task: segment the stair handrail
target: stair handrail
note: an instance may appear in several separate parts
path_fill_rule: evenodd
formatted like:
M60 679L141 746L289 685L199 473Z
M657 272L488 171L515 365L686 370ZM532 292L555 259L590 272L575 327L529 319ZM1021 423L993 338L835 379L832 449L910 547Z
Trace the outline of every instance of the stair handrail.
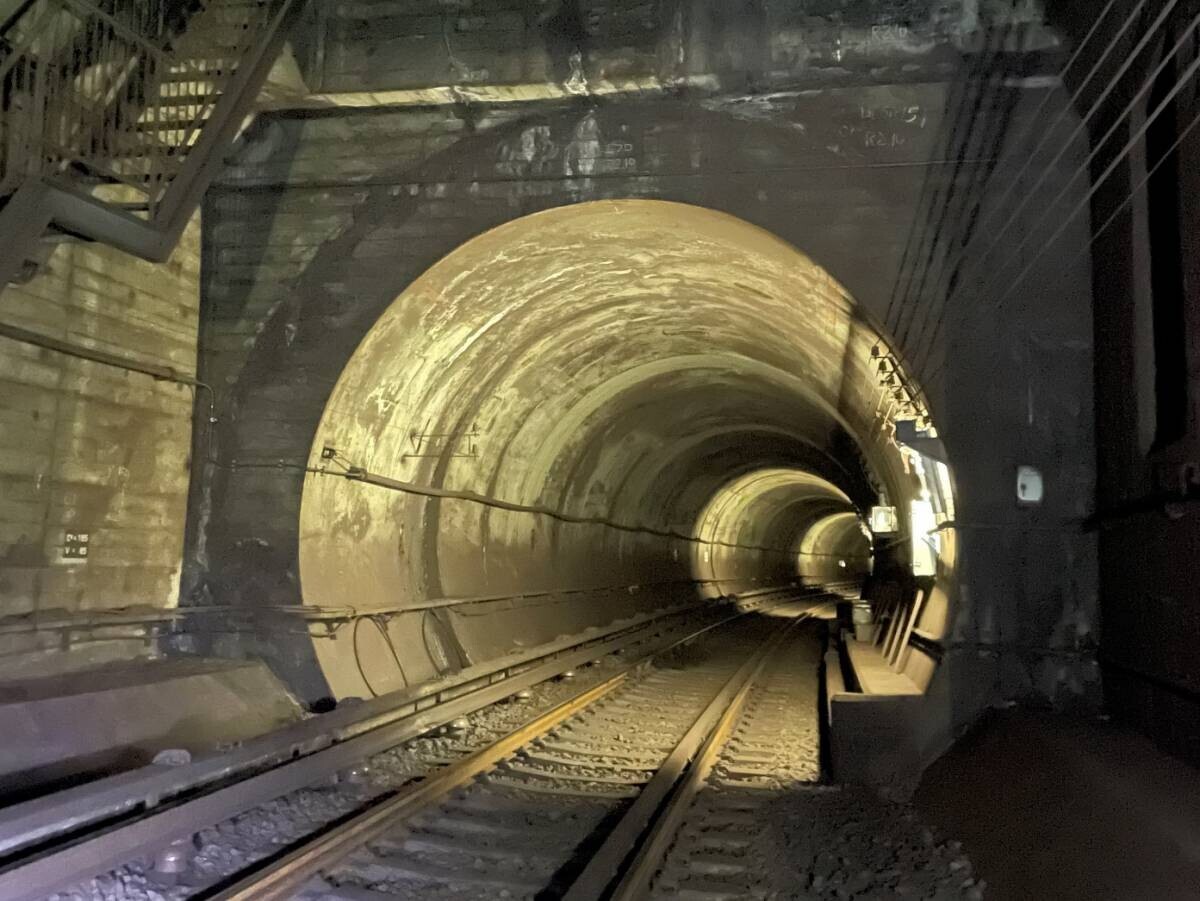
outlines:
M5 24L0 43L0 197L11 195L29 178L80 182L80 176L123 186L121 207L160 229L173 230L186 204L198 202L195 179L211 174L206 165L236 133L228 119L247 110L246 94L261 83L265 55L272 61L280 46L279 29L305 0L206 0L190 18L180 15L181 0L29 0ZM205 29L233 39L207 49Z
M81 0L39 0L26 4L4 24L4 47L0 49L0 85L4 91L1 127L6 137L0 152L0 185L10 189L23 177L55 175L107 143L106 132L123 127L121 101L142 58L160 51L149 38L99 5ZM163 17L154 15L162 3L153 1L134 5L134 23L160 25Z

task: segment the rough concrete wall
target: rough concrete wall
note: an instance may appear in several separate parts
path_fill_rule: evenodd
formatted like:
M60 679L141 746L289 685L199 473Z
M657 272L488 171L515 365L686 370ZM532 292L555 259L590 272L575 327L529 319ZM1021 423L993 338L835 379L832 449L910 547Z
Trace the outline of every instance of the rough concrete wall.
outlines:
M193 399L189 388L0 338L0 617L60 613L72 615L124 607L166 608L176 604L190 467ZM183 374L194 374L199 296L199 224L192 224L168 264L155 266L101 246L68 243L56 248L45 267L29 283L7 287L0 296L0 317L4 322L81 346L173 367ZM57 633L4 637L5 653L59 642ZM87 560L65 557L66 533L88 534Z
M300 477L275 462L303 463L329 389L358 341L393 297L441 256L486 228L534 210L600 197L658 196L723 209L790 239L847 283L855 299L881 315L898 268L911 211L928 170L902 164L933 152L930 138L880 149L857 131L861 143L832 155L816 130L883 104L938 110L944 95L938 87L842 90L762 104L766 120L752 122L699 108L651 100L600 109L569 106L551 114L507 108L457 112L420 110L265 120L252 156L209 200L212 277L206 299L206 373L225 388L221 454L254 467L215 473L207 554L211 563L200 590L222 600L287 600L296 597L295 543ZM1045 660L1080 654L1079 637L1058 623L1082 608L1085 637L1095 622L1086 538L1071 537L1066 522L1089 509L1088 347L1080 298L1058 298L1059 314L1045 317L1044 296L1033 290L1025 311L994 327L1005 364L983 356L957 359L946 381L957 388L938 420L952 446L962 494L961 521L979 524L965 539L975 570L970 579L970 615L956 635L987 696L1000 681L998 656L978 657L980 647L1011 649L1009 692L1058 692L1059 681L1084 680L1053 666L1040 679L1029 671ZM1012 499L1015 466L1024 459L1041 463L1056 482L1050 509L1021 513ZM1027 336L1033 331L1054 351L1044 370L1028 375ZM949 348L983 325L975 320L947 336ZM1031 377L1039 402L1032 432L1027 417ZM576 174L585 160L592 175Z
M721 0L547 0L535 4L510 0L462 0L439 7L417 0L382 4L347 4L318 14L305 32L306 80L314 89L332 93L427 87L431 85L472 86L635 78L649 74L667 80L720 73L734 88L782 74L802 73L831 82L856 69L873 69L884 80L919 80L908 62L940 48L965 45L981 24L1040 22L1039 3L1012 4L1001 0L835 0L751 0L734 4Z
M300 579L305 602L331 606L350 596L360 610L383 610L488 596L643 587L640 604L656 604L655 590L701 580L705 592L724 593L796 579L799 537L828 511L852 509L848 496L825 481L797 472L788 444L812 448L827 466L854 467L828 446L846 428L863 437L865 451L895 498L903 496L899 457L872 427L880 389L869 351L877 336L857 327L856 312L829 277L794 249L743 222L692 206L644 201L575 204L517 220L461 246L411 285L376 323L342 374L322 421L308 465L321 469L327 446L355 465L408 482L493 497L638 528L637 532L590 523L570 524L453 499L434 501L338 478L336 466L307 480L300 524ZM577 597L529 616L518 634L552 636L571 605L605 618L615 612ZM397 648L411 659L422 657L421 641L397 636ZM453 435L466 427L473 439L412 441L414 429L432 436ZM463 643L472 658L485 656L477 645ZM749 473L739 484L726 481L738 470ZM845 426L830 413L840 402Z
M286 551L297 511L275 500L300 485L298 473L271 468L276 461L298 462L297 449L307 444L340 369L381 311L417 276L464 241L519 215L589 199L657 196L727 211L787 238L844 282L855 299L881 311L902 251L911 207L927 171L918 162L930 149L935 123L905 125L912 144L873 150L861 124L852 129L857 143L833 154L827 147L861 108L921 105L935 115L945 96L937 86L917 86L902 97L878 88L776 99L744 117L733 100L732 113L656 100L600 108L564 103L474 109L402 110L310 118L280 117L259 122L255 143L208 200L211 279L205 296L205 373L225 390L223 419L258 423L253 429L221 430L221 452L242 465L258 466L236 491L222 492L222 524L210 532L210 555L228 535L257 560ZM264 582L257 564L248 563L213 588L266 600L290 589L287 582ZM854 164L889 160L896 168ZM266 546L246 539L241 523ZM214 485L237 476L217 472Z
M894 171L865 165L844 171L818 134L810 137L787 122L819 123L835 131L843 125L822 123L830 103L858 119L861 96L819 96L772 103L766 113L780 118L778 127L696 106L652 101L607 108L558 104L472 110L418 110L262 120L239 168L208 198L209 240L205 250L212 275L205 297L205 378L219 385L220 403L219 453L226 466L201 483L194 514L209 521L189 591L195 598L237 603L293 603L299 595L295 552L302 467L330 390L359 341L390 301L436 260L486 229L530 212L589 199L655 196L719 208L783 235L821 262L832 258L843 275L881 310L887 288L874 265L864 265L863 248L895 265L903 249L907 211L925 174L918 164L899 182ZM905 145L877 152L904 165L917 151ZM905 102L871 88L864 92L873 106ZM915 91L936 109L941 89L922 85ZM294 671L299 650L276 650L282 665ZM862 139L847 155L875 154Z

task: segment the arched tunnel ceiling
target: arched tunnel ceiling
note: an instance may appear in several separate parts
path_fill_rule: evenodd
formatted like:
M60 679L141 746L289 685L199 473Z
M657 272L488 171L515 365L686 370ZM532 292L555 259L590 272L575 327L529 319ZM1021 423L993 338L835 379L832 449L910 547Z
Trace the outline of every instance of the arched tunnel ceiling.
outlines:
M312 451L316 468L327 445L352 464L391 478L654 529L696 535L711 505L734 486L736 516L721 519L719 542L797 549L808 525L874 503L878 489L900 499L909 485L886 426L878 418L880 391L870 350L879 337L832 277L795 248L740 220L695 206L631 199L588 203L527 216L473 239L432 267L393 303L362 343L332 394ZM309 602L353 595L365 606L395 604L405 598L460 596L553 586L565 557L588 559L594 579L621 569L642 578L662 572L662 538L558 523L454 500L431 501L313 473L306 484L301 519L301 580Z
M843 513L855 514L848 496L834 485L817 475L800 470L784 468L768 468L751 471L724 484L713 497L699 518L697 532L700 539L762 545L775 540L774 548L798 553L800 541L809 528L827 517Z

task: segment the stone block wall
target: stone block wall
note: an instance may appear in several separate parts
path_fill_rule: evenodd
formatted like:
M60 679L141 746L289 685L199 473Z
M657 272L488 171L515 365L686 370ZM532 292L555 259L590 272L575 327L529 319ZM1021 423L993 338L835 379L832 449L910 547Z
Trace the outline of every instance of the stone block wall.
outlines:
M0 587L0 621L12 627L0 635L0 655L60 645L61 632L25 633L20 618L61 621L119 608L167 608L176 604L192 449L193 389L0 337ZM61 341L172 368L187 376L195 373L199 284L199 226L197 217L167 265L153 265L100 245L65 243L55 248L36 276L27 283L9 286L0 293L0 321ZM127 653L111 646L99 656Z

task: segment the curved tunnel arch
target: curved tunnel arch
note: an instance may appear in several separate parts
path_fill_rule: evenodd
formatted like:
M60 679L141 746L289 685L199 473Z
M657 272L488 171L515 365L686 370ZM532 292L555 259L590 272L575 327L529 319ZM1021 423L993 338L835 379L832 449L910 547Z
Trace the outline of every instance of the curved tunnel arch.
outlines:
M869 567L860 517L881 490L898 503L918 489L878 412L880 391L871 350L881 337L827 272L791 246L749 223L708 209L663 201L596 201L540 212L493 229L451 252L402 293L365 338L332 393L311 453L316 468L328 446L353 465L391 478L609 522L581 524L449 498L416 497L313 473L306 480L301 513L300 575L306 601L319 604L349 595L360 609L401 609L421 602L582 590L600 594L640 586L688 585L714 595L803 578L828 579L829 567L802 564L806 535L818 524L824 537L810 558L852 560L856 577ZM551 636L662 601L653 590L625 605L585 598L544 612L528 632ZM494 652L449 615L443 622L470 661ZM351 684L324 666L335 694L355 693ZM400 622L397 641L413 630Z
M820 476L803 469L781 468L753 469L721 486L698 519L697 535L702 541L701 548L717 545L704 565L715 573L738 563L734 560L717 562L732 545L761 548L758 568L765 572L753 578L786 581L798 576L808 582L847 581L863 577L870 567L864 559L854 570L845 572L832 571L810 558L830 556L850 557L859 563L861 556L852 543L826 543L810 547L809 535L814 531L824 532L827 521L845 518L861 524L861 515L845 492ZM703 561L696 560L698 570Z

